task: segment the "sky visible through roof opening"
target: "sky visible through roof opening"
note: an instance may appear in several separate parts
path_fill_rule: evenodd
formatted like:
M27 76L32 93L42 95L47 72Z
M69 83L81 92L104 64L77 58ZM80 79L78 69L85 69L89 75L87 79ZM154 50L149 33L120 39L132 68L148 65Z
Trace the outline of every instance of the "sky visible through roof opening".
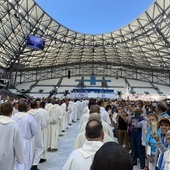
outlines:
M47 13L54 19L62 25L72 30L80 33L91 34L102 34L114 31L121 28L121 27L125 26L142 14L155 0L35 0L36 3Z

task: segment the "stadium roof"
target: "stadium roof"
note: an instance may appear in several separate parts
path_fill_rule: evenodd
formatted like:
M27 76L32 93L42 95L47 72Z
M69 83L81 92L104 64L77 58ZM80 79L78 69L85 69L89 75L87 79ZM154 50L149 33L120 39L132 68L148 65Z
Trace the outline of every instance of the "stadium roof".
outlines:
M92 34L94 35L86 34L82 34L71 30L65 27L54 20L33 1L35 0L0 0L0 7L0 66L3 68L16 69L22 71L33 70L37 69L57 67L58 68L65 67L65 69L70 69L76 65L81 67L82 72L88 68L92 70L95 65L96 69L101 67L103 75L107 75L105 69L143 69L143 70L163 72L169 73L170 65L170 0L156 0L142 15L126 26L116 31L105 34ZM35 35L39 37L43 37L46 41L44 50L37 50L26 47L27 35Z

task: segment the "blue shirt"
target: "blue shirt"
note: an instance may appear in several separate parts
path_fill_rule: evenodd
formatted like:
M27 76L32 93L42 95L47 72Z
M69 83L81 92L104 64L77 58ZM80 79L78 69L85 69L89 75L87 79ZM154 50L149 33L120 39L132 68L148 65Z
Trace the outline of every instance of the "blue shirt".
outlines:
M163 113L162 113L159 115L158 116L159 118L166 117L164 118L169 118L170 116L165 112Z

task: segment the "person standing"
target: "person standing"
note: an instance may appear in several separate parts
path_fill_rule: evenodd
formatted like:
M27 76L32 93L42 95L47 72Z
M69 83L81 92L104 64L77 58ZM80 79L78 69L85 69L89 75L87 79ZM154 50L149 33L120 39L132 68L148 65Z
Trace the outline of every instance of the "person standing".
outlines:
M149 128L147 129L146 142L146 157L149 163L149 170L155 170L156 168L157 161L158 155L158 149L156 145L156 140L154 139L154 135L159 136L157 135L161 135L161 130L158 125L159 123L159 119L157 115L153 113L151 113L148 115L149 123ZM153 133L155 133L153 128L153 124L157 124L154 126L158 128L155 130L157 130L156 134Z
M18 102L14 102L13 105L13 110L12 115L15 115L18 111L19 103Z
M68 124L67 118L68 110L68 106L69 102L68 99L64 99L64 101L61 106L62 110L62 115L61 124L62 132L65 132L67 128Z
M111 123L108 112L105 110L104 105L104 101L102 99L97 102L97 103L100 107L100 113L102 120L109 124L110 126L111 124Z
M145 167L145 155L146 137L147 122L144 119L142 115L143 111L139 108L138 107L135 111L134 117L131 117L131 122L134 126L133 131L131 135L131 146L132 151L131 156L132 154L133 164L136 165L137 165L137 159L139 156L140 164L140 169L144 169Z
M43 112L46 120L46 126L47 124L46 128L43 129L42 132L44 147L43 154L42 155L39 163L42 163L46 161L46 157L47 145L48 137L49 139L48 129L47 129L49 125L49 113L44 109L45 107L45 102L43 101L41 101L39 105L38 111L42 112L42 114Z
M158 170L169 170L170 168L170 130L168 131L167 131L166 135L165 135L168 146L167 150L161 154L158 162Z
M94 112L90 114L89 121L92 120L96 120L102 123L103 129L104 134L103 143L105 143L109 141L114 141L115 139L114 140L112 135L112 137L108 135L108 131L106 125L109 126L106 122L102 121L101 118L100 114L96 112ZM86 122L82 125L85 126L84 129L84 131L83 131L77 135L74 146L74 149L77 149L82 147L85 141L87 141L87 139L85 135L85 129L87 122ZM100 106L94 105L95 106L99 107Z
M96 105L96 100L94 99L90 99L88 105L88 111L81 116L78 128L79 132L84 122L87 122L89 120L90 112L90 108L92 105ZM99 109L99 111L100 111L100 110Z
M50 99L49 97L48 102L45 106L45 110L46 110L49 117L49 124L50 122L50 116L49 112L51 108L52 107L53 107L52 101L53 102L51 98ZM51 133L50 125L47 125L47 133L48 135L46 143L47 141L47 145L48 145L49 135L50 137ZM48 149L48 146L47 147Z
M103 141L104 135L102 126L101 122L100 122L96 120L91 120L90 122L89 120L86 126L86 132L85 134L88 141L85 141L85 142L82 147L78 149L73 151L70 155L63 168L63 170L86 170L90 169L90 168L94 155L99 148L103 145Z
M1 105L0 126L0 168L2 170L12 170L14 169L15 159L17 159L19 163L23 164L24 162L24 153L23 142L22 138L21 133L17 124L13 119L11 119L13 109L12 104L8 103L4 103Z
M33 158L31 170L38 170L37 166L41 158L42 152L43 154L44 145L43 141L42 130L44 130L46 127L46 120L44 115L45 114L37 110L37 104L34 100L33 103L32 101L30 105L31 109L28 111L28 115L29 113L36 121L38 125L38 132L34 137L32 141L33 141Z
M170 117L167 113L167 106L165 102L159 102L156 108L156 112L159 118L159 119L163 117L169 118Z
M25 102L21 102L20 104L19 102L19 106L18 108L19 112L15 114L12 118L19 126L19 128L21 132L24 144L24 150L25 162L24 164L20 164L16 159L15 166L15 170L30 170L32 163L32 140L33 136L37 133L38 129L38 127L37 123L33 117L26 113L27 111L27 106Z
M146 114L146 110L144 106L144 104L142 100L139 100L138 103L138 108L141 109L144 116L145 118Z
M50 132L48 137L47 148L48 146L48 151L52 151L53 152L58 150L58 146L59 134L59 128L60 122L62 115L62 111L63 111L61 107L59 105L59 101L54 101L54 105L50 108L49 112L50 128Z
M128 127L128 117L127 115L121 107L119 109L118 118L117 116L118 128L118 140L120 145L123 146L124 144L125 141L125 147L129 152L129 142L127 129Z

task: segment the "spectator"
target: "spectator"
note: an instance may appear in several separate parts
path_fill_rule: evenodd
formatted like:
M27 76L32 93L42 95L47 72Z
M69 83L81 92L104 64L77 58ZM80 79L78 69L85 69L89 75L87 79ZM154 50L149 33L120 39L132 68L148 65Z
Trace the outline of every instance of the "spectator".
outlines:
M167 117L168 119L169 115L167 113L167 106L165 102L159 102L156 108L156 113L157 113L159 118L163 117Z
M170 129L166 134L166 140L169 146L168 150L161 154L158 164L158 170L169 170L170 168Z

